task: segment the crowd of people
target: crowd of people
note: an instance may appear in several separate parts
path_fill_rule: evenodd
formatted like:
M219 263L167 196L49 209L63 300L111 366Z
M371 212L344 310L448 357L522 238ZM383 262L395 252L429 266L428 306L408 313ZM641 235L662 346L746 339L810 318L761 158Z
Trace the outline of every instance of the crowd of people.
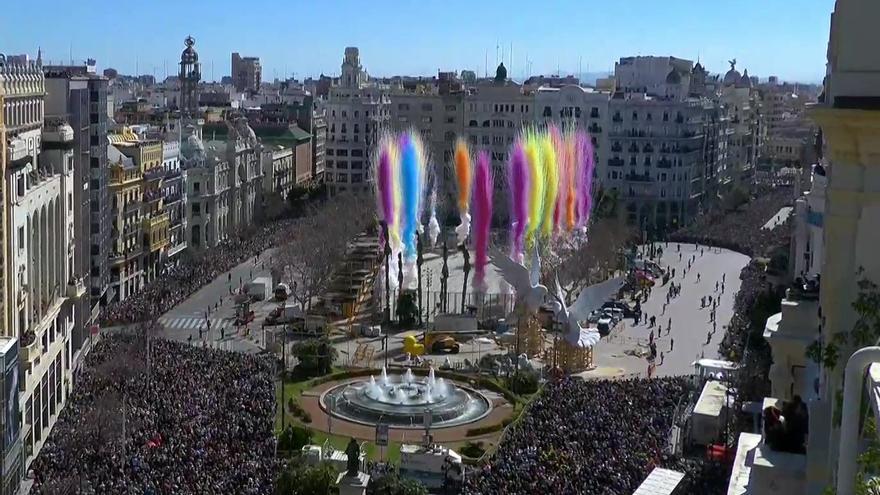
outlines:
M532 402L519 423L508 431L490 462L467 478L464 494L519 494L523 493L617 495L631 494L644 480L654 467L663 467L665 450L668 444L676 407L689 390L685 378L662 378L615 381L586 381L564 378L547 384L541 394Z
M157 279L145 286L142 290L120 302L114 302L102 310L102 325L107 326L124 325L149 320L154 316L163 314L224 272L229 270L243 262L258 255L268 248L279 245L292 224L293 220L283 220L264 225L256 229L250 229L191 259L166 267Z
M788 241L791 233L791 222L781 221L772 229L762 229L784 206L792 206L792 193L790 187L780 187L763 191L743 206L733 211L720 211L699 216L689 226L679 230L670 236L669 241L701 244L726 248L752 256L766 256L772 248Z
M110 334L103 337L88 355L86 365L53 430L31 467L34 483L31 493L160 494L203 494L210 493L271 494L277 471L274 453L273 422L274 414L273 365L266 358L201 348L159 339L150 339L149 350L143 335Z

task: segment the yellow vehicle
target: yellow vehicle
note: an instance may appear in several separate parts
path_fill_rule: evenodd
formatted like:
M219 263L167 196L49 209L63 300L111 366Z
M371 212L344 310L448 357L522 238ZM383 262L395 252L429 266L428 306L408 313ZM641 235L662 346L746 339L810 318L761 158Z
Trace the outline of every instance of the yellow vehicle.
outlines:
M439 332L429 332L424 335L423 343L419 343L415 336L410 335L403 338L403 343L404 351L414 356L419 356L428 353L433 354L450 353L454 354L459 352L460 346L458 342L451 336L447 333Z

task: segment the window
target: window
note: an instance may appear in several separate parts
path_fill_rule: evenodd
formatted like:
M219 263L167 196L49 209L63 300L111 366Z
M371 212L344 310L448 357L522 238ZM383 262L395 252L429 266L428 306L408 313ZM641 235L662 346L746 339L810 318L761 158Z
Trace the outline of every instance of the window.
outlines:
M637 111L633 111L632 118L633 121L637 121L638 119L638 115Z
M18 229L18 241L17 245L19 249L24 249L25 247L25 231L24 226L20 226Z
M490 120L486 120L482 122L482 127L486 128L490 127Z
M581 118L581 108L579 107L575 107L575 118Z
M348 150L344 149L338 149L337 152L337 156L348 156Z
M336 177L336 182L341 183L347 183L348 181L348 175L344 173L338 173Z
M341 132L344 133L342 134L347 133L347 125L344 123L342 123L341 126Z
M16 179L16 187L18 196L24 196L26 191L26 186L25 177L23 174L19 174Z
M359 149L355 149L351 150L351 156L354 157L362 157L363 155L363 150Z
M339 169L348 169L348 162L344 160L340 160L336 162L336 168Z
M363 182L363 174L354 174L350 177L352 177L352 182L354 183L358 183Z
M455 122L455 117L449 116L447 116L446 119L446 123L449 124L454 124Z
M356 110L354 112L354 117L357 118L358 118L359 114L359 112L360 111Z
M355 123L354 126L354 133L359 133L359 124Z
M478 137L473 135L469 137L469 140L470 144L475 145L478 143Z
M423 103L421 107L422 111L424 111L428 112L433 111L433 105L429 103Z
M492 140L492 144L495 145L503 145L504 143L504 136L493 136Z
M192 208L192 215L193 217L197 217L201 216L201 206L199 203L195 202L191 204Z
M399 104L398 105L398 110L403 111L408 111L409 109L409 104L401 103Z
M468 127L478 127L478 122L475 120L470 120L468 125L470 126Z
M347 113L344 109L341 113L341 115L344 119L345 118L347 117Z
M334 165L334 161L332 160L325 160L325 166L328 167L333 167Z
M456 111L457 108L456 105L446 105L445 108L446 111L450 111L452 112Z
M363 161L352 161L351 164L351 168L354 169L363 169Z
M543 112L543 117L552 117L552 111L550 106L545 106Z
M195 193L199 193L200 191L200 183L196 181L196 182L193 183L193 192Z
M334 156L334 150L332 149L327 149L326 153L328 157L329 156Z
M483 145L489 145L490 143L490 137L488 136L482 136L482 141L481 141Z

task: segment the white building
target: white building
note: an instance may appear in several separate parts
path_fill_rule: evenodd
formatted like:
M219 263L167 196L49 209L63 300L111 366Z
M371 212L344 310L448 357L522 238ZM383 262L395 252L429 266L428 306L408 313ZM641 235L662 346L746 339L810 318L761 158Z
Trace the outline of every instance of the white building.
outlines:
M325 179L331 194L348 190L368 190L369 171L372 147L382 130L386 128L390 115L390 104L389 89L376 84L370 84L366 73L360 64L358 48L354 47L347 47L342 65L342 74L337 85L330 88L327 101L322 104L326 113L327 125L326 157L325 164Z
M880 281L880 260L875 253L880 239L880 109L880 58L865 56L865 47L880 45L880 32L875 28L880 17L880 4L869 0L837 0L832 18L828 55L828 74L820 104L808 110L824 134L829 166L823 167L827 181L821 227L825 231L822 240L821 282L817 300L803 304L811 298L791 291L783 302L783 313L769 318L765 334L773 350L774 367L771 371L771 391L776 397L764 398L766 406L789 394L800 393L809 411L806 454L774 451L763 436L745 433L741 435L728 494L794 494L818 495L834 485L838 494L856 493L857 456L868 440L863 429L862 396L866 395L874 417L880 417L880 350L872 338L855 343L855 326L860 317L853 306L860 293L859 280ZM838 358L833 365L804 358L804 349L813 342L838 344ZM814 193L818 200L822 183L814 172L813 188L804 202L799 201L798 210L810 216ZM807 229L796 228L794 243L811 242L813 224ZM795 260L796 269L807 273L818 268L815 263ZM788 314L792 302L805 305L801 316Z
M186 249L186 233L187 229L186 218L186 178L180 164L180 142L176 140L164 140L163 145L163 167L165 174L162 184L163 192L163 208L170 216L169 243L166 253L167 261L173 261L177 255Z
M821 272L821 265L824 258L824 216L826 197L826 190L828 182L826 169L823 165L817 164L812 167L811 182L811 188L796 200L794 210L794 230L792 242L793 254L791 261L793 265L793 276L806 279L815 279Z
M13 285L14 314L10 334L20 337L23 391L20 398L25 469L38 453L65 402L70 390L72 352L70 338L74 325L74 300L85 295L85 283L72 277L75 256L73 186L73 129L60 118L47 122L42 136L41 151L36 160L15 162L10 172L12 208L11 270Z

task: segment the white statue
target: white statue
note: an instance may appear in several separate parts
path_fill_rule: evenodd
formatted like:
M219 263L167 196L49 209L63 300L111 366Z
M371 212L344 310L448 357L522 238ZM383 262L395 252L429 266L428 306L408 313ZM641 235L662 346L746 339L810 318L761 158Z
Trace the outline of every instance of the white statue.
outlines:
M555 316L567 326L563 337L570 345L584 348L593 347L600 339L600 333L595 329L582 327L579 322L586 319L592 311L600 308L602 304L618 291L623 284L623 277L613 278L601 283L590 286L582 290L573 304L569 308L565 302L565 297L557 276L556 283L558 310Z
M503 279L514 288L517 299L523 302L528 312L533 314L540 307L548 293L547 288L540 284L540 260L537 245L534 250L531 265L528 269L521 264L516 262L505 255L493 254L492 261L500 270Z

